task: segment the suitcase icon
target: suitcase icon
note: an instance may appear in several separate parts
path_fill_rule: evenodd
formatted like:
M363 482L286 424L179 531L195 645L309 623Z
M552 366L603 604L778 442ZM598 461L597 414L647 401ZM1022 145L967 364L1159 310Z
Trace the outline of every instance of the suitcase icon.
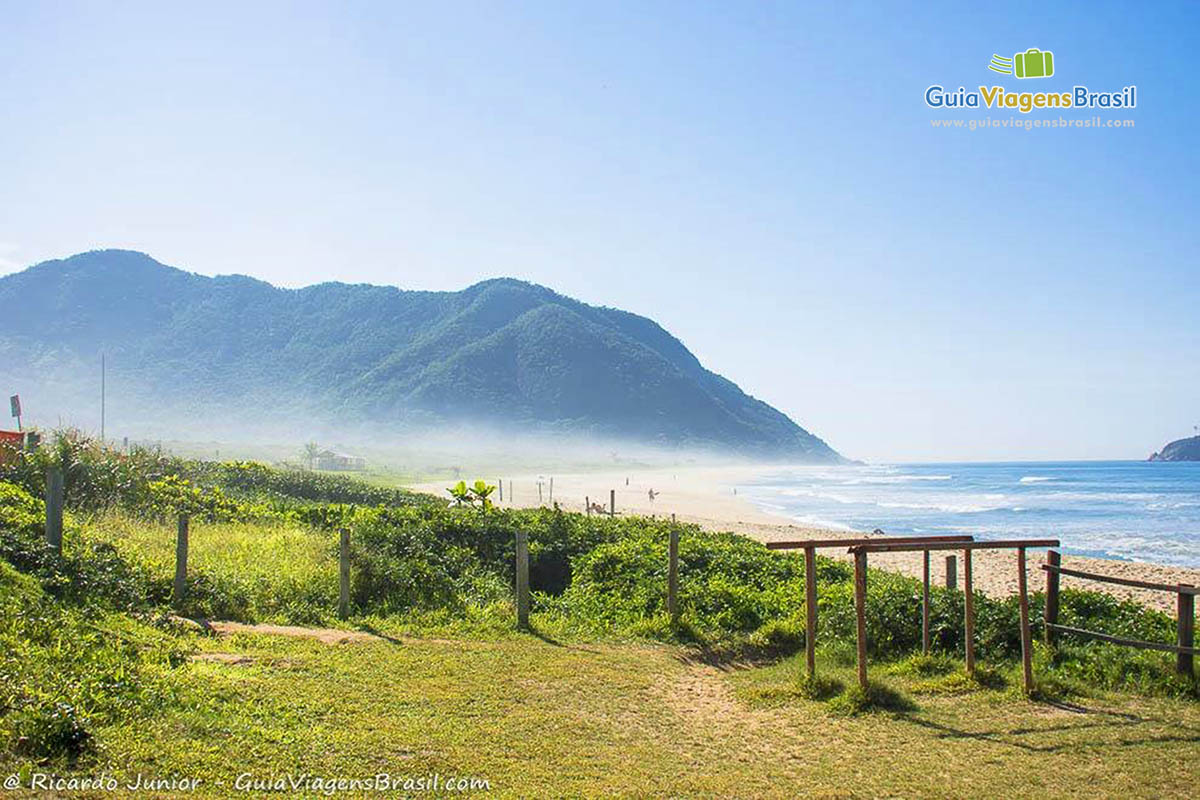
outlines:
M1036 48L1031 48L1023 53L1018 53L1014 55L1015 67L1015 74L1017 78L1039 78L1052 76L1054 72L1053 54L1049 51L1041 51Z

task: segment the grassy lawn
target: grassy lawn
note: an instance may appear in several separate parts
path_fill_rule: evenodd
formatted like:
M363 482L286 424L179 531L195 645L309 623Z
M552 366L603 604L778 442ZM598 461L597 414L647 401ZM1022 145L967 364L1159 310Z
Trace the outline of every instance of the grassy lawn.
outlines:
M798 693L798 660L758 668L723 668L692 662L681 648L631 643L565 643L524 635L488 640L397 639L333 644L281 636L238 634L227 637L194 636L192 660L176 670L181 702L161 716L98 730L98 762L80 771L201 778L200 794L228 795L239 772L260 778L299 773L352 779L384 772L402 776L467 776L486 779L498 796L622 796L851 797L908 796L938 797L1067 796L1193 797L1199 776L1200 710L1194 703L1129 697L1091 698L1075 706L1030 702L1003 688L947 694L954 681L905 669L877 667L880 679L898 691L898 710L846 715L837 701L808 700ZM826 657L819 668L833 680L852 685L852 673L838 658Z

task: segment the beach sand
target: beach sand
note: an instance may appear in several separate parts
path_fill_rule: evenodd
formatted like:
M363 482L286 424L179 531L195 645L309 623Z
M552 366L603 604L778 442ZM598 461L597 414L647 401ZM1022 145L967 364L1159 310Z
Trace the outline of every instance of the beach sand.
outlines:
M736 487L762 474L763 467L685 467L674 469L636 469L553 475L553 500L565 510L584 512L585 498L609 508L610 491L615 491L617 514L671 517L714 531L732 531L763 542L816 538L860 538L863 533L806 526L760 510L734 492ZM1156 583L1200 585L1200 569L1063 555L1062 566L1089 572ZM983 551L972 553L974 589L998 598L1018 592L1017 551ZM1119 586L1063 576L1062 588L1090 588L1134 600L1175 616L1177 595L1172 593ZM535 507L539 505L538 482L542 483L541 505L550 506L550 474L504 476L504 507ZM922 571L922 553L918 553L870 554L869 565L920 578ZM1045 587L1044 550L1030 550L1027 559L1029 590L1036 591ZM938 585L945 585L945 552L931 552L932 580ZM445 497L447 482L425 484L415 488ZM851 557L842 547L820 550L822 555L850 561ZM957 553L958 588L962 588L963 570L961 553ZM657 492L653 502L648 497L650 488Z

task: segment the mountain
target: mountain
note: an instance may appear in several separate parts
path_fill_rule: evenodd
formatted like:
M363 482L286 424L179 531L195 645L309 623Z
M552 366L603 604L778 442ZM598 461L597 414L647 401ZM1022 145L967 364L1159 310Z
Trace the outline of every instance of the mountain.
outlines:
M744 393L732 382L704 368L686 347L652 320L615 309L590 306L535 284L504 278L487 280L457 292L406 291L391 287L326 283L292 291L239 275L209 278L162 265L144 253L104 249L43 263L0 279L0 347L1 377L34 374L69 397L68 384L84 370L91 374L100 352L106 353L111 386L132 393L124 401L156 414L171 408L197 418L231 414L247 419L316 409L345 420L366 420L400 428L454 421L489 422L515 429L604 435L675 447L691 447L826 463L843 461L834 450L774 408Z
M1160 452L1152 454L1148 460L1153 461L1200 461L1200 435L1173 441L1164 446Z

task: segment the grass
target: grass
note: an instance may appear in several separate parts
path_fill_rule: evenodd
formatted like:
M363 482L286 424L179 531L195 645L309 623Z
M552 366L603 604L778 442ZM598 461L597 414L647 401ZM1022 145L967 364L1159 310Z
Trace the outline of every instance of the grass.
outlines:
M239 523L209 523L192 519L189 534L189 580L193 587L199 582L209 584L204 592L190 591L191 596L207 598L202 605L185 609L200 616L295 624L320 624L332 621L338 595L337 565L332 534L295 523L277 522ZM155 579L166 584L174 579L176 530L175 524L157 523L117 510L108 510L91 517L80 527L78 544L110 543L124 556L144 565Z
M1180 700L1095 698L1086 711L1014 700L1006 693L984 690L962 695L912 698L905 690L917 679L891 673L887 680L902 703L887 710L844 716L834 700L808 700L799 692L770 705L746 699L746 693L780 684L797 687L802 660L726 671L688 660L678 647L631 643L553 642L518 634L502 639L407 639L338 645L275 636L181 637L181 643L199 654L221 653L226 660L194 660L174 669L179 701L155 716L132 723L110 722L94 730L100 753L87 771L108 770L122 779L137 774L199 778L201 796L226 796L239 772L261 777L301 773L330 777L353 777L385 772L403 776L471 776L486 779L496 796L671 796L792 797L802 794L828 796L1073 796L1085 785L1095 796L1191 797L1200 768L1193 756L1200 738L1200 708ZM843 667L821 660L820 669L840 681ZM0 755L4 771L17 771L28 764ZM39 769L69 771L69 766L53 764Z

